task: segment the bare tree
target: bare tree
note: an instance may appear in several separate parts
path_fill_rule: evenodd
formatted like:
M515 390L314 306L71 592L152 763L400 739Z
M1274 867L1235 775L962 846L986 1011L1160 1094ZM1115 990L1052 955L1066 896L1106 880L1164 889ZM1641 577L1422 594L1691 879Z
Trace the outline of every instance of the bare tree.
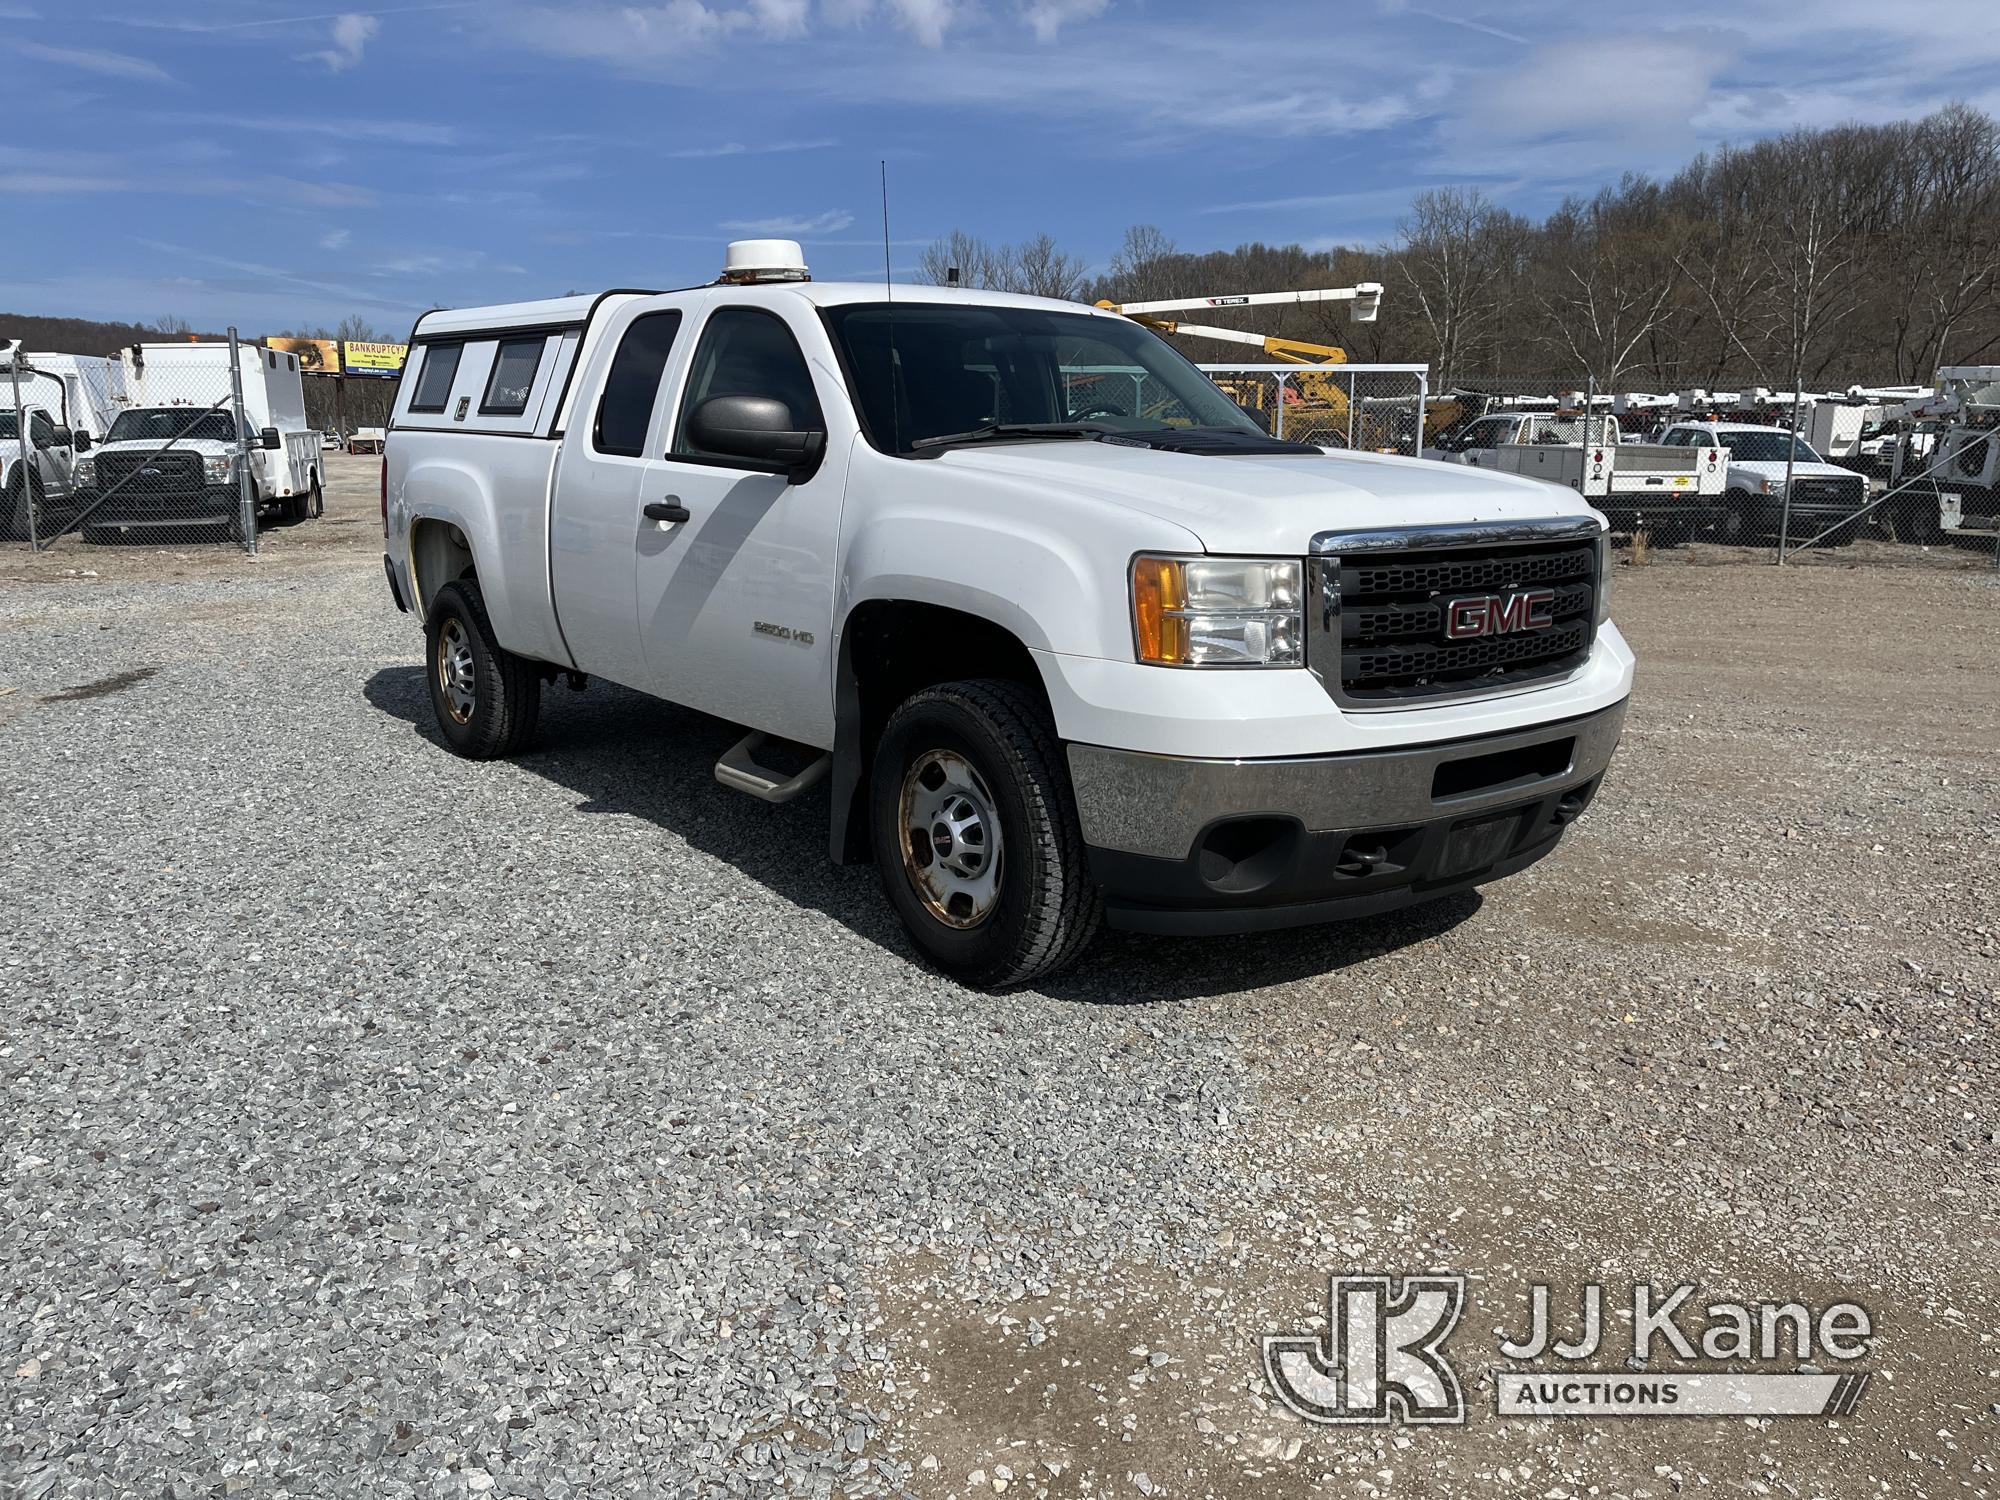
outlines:
M1156 226L1144 224L1127 227L1120 250L1114 254L1097 292L1100 298L1120 302L1159 300L1198 294L1196 289L1186 285L1186 258L1180 255L1174 241Z
M1007 290L1013 277L1012 250L1005 245L996 245L960 230L953 230L950 234L932 243L920 254L917 278L921 282L937 285L950 284L952 271L956 271L958 284L978 289Z
M1007 251L1010 262L1005 289L1025 294L1074 301L1081 297L1086 271L1083 261L1059 250L1051 236L1042 232Z
M1536 300L1547 316L1541 339L1574 369L1607 390L1617 388L1631 369L1656 352L1651 341L1668 317L1676 294L1673 239L1677 228L1639 191L1641 184L1628 181L1622 190L1605 189L1589 202L1568 199L1543 226Z
M1477 189L1442 188L1420 192L1399 228L1405 244L1396 262L1399 282L1415 300L1431 335L1441 389L1457 377L1493 327L1499 314L1502 288L1518 262L1526 225L1494 205Z

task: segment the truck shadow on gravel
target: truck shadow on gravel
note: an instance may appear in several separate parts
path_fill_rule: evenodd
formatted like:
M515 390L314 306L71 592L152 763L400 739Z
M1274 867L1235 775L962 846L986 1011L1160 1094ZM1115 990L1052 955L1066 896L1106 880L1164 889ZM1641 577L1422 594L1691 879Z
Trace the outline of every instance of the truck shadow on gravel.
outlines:
M612 685L594 683L580 695L561 687L545 688L539 729L531 748L511 762L579 796L578 812L638 817L736 869L794 905L818 911L908 964L921 965L884 899L873 866L837 866L828 859L826 793L823 786L784 806L767 805L715 783L713 763L741 734L728 723ZM1035 988L1052 998L1086 1004L1123 1005L1231 994L1333 973L1396 949L1439 938L1478 912L1481 898L1471 891L1377 919L1226 938L1169 938L1105 931L1076 967ZM439 754L450 754L435 726L423 669L406 666L380 669L363 685L364 698L378 710L407 724Z

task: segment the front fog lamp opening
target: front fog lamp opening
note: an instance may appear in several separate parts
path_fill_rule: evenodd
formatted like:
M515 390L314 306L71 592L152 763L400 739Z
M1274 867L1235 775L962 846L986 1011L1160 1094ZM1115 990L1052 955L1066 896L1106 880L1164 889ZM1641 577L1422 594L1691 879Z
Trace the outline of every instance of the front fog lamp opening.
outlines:
M1135 559L1131 581L1136 653L1141 663L1176 666L1294 666L1302 663L1302 565L1293 559L1178 558L1145 556Z

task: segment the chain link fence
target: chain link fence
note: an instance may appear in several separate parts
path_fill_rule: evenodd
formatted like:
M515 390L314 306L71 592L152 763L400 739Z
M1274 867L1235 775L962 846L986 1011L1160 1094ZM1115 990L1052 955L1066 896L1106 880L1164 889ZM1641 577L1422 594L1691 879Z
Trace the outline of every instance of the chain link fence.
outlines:
M1429 407L1428 367L1421 364L1346 364L1320 367L1278 364L1203 364L1201 369L1275 437L1327 447L1415 455L1418 450L1417 434L1433 419Z
M322 509L318 434L301 431L304 410L291 411L299 386L296 363L280 368L285 356L237 341L232 329L228 343L140 344L109 358L15 351L0 372L0 507L8 543L44 550L61 544L239 547L254 553L260 520L300 521Z

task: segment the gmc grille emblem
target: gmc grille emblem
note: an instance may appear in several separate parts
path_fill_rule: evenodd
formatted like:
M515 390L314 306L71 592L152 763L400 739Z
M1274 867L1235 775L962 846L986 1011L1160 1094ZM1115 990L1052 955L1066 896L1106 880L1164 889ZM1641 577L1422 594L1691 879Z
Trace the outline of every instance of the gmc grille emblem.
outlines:
M1535 589L1502 595L1496 594L1459 597L1445 602L1444 633L1449 640L1461 640L1544 629L1552 627L1555 592L1549 589Z

